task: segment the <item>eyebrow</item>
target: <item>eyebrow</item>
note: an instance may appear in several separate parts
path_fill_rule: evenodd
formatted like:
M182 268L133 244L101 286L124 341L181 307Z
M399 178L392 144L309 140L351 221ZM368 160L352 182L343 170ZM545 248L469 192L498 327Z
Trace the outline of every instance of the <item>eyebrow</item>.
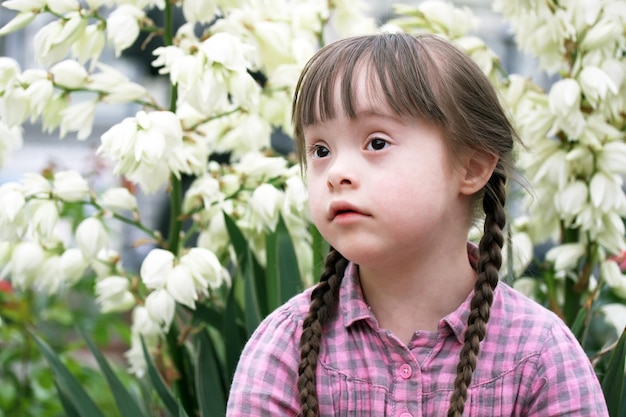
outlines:
M406 124L402 117L398 117L397 115L387 112L383 112L372 108L364 108L366 109L361 109L356 112L355 117L358 118L376 117L390 120L402 124Z

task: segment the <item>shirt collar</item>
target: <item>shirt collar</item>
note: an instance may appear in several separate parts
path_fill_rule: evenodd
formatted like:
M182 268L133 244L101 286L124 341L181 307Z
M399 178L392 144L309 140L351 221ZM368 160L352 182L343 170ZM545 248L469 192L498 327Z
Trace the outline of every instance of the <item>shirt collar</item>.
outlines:
M359 277L358 266L350 262L347 267L341 284L340 293L340 298L341 312L345 327L349 327L357 321L367 319L374 319L364 299ZM465 300L457 309L446 316L439 322L439 332L451 331L455 336L459 343L463 343L465 330L467 326L467 320L469 315L471 299L474 293L473 289ZM469 263L475 268L478 260L478 247L472 243L468 243L467 247Z

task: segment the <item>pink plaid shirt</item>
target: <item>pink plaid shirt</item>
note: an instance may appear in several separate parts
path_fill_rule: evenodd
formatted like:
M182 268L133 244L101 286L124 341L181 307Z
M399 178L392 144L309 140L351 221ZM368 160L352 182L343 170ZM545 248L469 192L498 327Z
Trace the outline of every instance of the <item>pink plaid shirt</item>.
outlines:
M467 320L470 297L455 311L441 320L436 332L418 331L407 346L388 331L380 327L364 301L358 277L358 268L350 264L341 285L339 303L336 318L326 326L317 370L317 387L321 416L372 416L424 417L446 416ZM556 315L501 282L496 289L486 338L481 344L478 363L468 394L464 416L484 417L522 416L545 417L552 416L605 417L608 413L598 381L586 355L570 331ZM248 342L241 356L231 389L226 416L296 416L299 412L299 396L296 383L302 322L309 308L310 289L287 302L265 319Z

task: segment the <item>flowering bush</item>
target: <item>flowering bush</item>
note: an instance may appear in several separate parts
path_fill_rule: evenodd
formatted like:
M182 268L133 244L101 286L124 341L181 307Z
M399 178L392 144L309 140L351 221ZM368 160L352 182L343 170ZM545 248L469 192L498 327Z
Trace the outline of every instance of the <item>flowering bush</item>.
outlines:
M0 37L17 31L46 15L47 20L34 37L34 54L40 67L23 69L13 58L0 57L0 167L22 143L22 123L39 123L45 133L90 139L98 106L132 103L138 110L102 133L96 154L110 162L118 184L102 189L75 170L49 170L0 185L0 278L11 281L11 297L45 296L66 298L79 286L94 298L100 313L130 318L125 358L129 374L150 382L170 414L222 415L231 375L243 344L260 319L318 276L324 244L308 219L305 189L295 157L272 150L272 133L290 134L291 94L301 68L315 50L332 37L377 31L375 22L363 13L360 3L346 0L225 0L168 2L161 0L5 0L2 5L16 14L0 31ZM511 219L504 277L511 277L517 287L552 308L571 325L618 399L607 393L612 413L619 409L623 379L624 343L614 344L626 323L626 277L620 268L625 248L626 197L621 184L626 170L626 33L626 5L620 2L576 0L568 3L496 0L493 6L509 21L520 48L536 57L542 69L558 77L546 92L527 78L506 74L497 57L482 40L470 34L478 23L470 10L431 0L415 6L397 5L383 29L438 33L453 40L473 57L499 89L525 144L519 150L519 169L531 184L518 202L524 214ZM27 329L52 367L63 408L70 415L102 415L42 338L37 316L28 322L16 320L4 298L0 298L1 325ZM135 43L142 32L164 44L155 49L152 64L170 90L165 104L115 66L99 60L108 45L118 58ZM85 331L83 335L105 376L122 415L154 415L160 413L148 393L140 407L113 372ZM166 190L169 202L169 223L163 231L145 221L136 191L151 193ZM148 249L137 271L123 263L116 232L120 222L142 234L136 243ZM553 246L544 257L533 257L533 246L548 242ZM174 29L175 11L183 14L185 23ZM189 187L183 187L183 177L194 179ZM162 27L149 17L162 15Z

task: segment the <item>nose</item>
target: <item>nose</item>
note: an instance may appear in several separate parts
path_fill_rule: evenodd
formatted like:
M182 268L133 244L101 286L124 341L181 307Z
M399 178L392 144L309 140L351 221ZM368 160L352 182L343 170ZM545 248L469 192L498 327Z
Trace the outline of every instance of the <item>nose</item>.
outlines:
M342 188L355 187L358 185L358 179L354 164L350 164L345 158L336 158L333 162L328 172L327 184L329 189L333 190Z

